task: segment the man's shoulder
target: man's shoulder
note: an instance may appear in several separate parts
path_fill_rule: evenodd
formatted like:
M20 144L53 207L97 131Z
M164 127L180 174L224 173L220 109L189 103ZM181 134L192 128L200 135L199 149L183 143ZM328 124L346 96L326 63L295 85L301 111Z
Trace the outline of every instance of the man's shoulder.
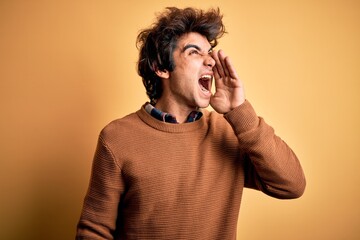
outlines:
M115 136L113 135L121 134L123 135L130 131L130 132L135 130L142 122L139 118L136 112L133 112L123 117L115 119L109 122L101 131L101 135L106 138L106 136L110 135Z
M215 132L224 134L228 134L233 135L233 131L231 126L229 122L224 116L224 115L217 112L213 110L209 109L204 109L206 110L202 110L203 114L206 120L208 128L212 131Z
M209 122L219 121L220 122L226 122L226 120L223 115L223 114L218 113L215 111L211 109L202 109L201 112L203 113L203 117Z

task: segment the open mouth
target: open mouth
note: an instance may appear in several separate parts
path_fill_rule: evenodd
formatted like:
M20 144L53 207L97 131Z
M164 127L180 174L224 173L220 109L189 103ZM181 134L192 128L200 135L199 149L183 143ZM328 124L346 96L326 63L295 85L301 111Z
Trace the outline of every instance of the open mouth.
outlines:
M199 85L201 90L205 93L209 93L211 89L211 87L212 75L203 75L199 80Z

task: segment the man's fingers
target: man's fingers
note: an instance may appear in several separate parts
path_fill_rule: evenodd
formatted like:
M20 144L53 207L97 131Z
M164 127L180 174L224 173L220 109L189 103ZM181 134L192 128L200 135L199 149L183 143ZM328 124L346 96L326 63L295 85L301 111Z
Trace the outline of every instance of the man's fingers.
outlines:
M218 81L216 80L220 79L220 77L217 66L215 65L213 68L213 72L215 81Z
M215 67L213 68L216 68L218 76L218 78L221 78L225 76L224 70L221 62L220 61L218 51L213 50L212 56L215 61Z
M215 85L221 79L223 84L231 84L230 82L234 81L233 80L237 81L239 79L237 75L236 71L229 57L225 54L223 50L218 50L220 51L213 51L212 56L215 61L215 65L213 68L215 81Z
M229 76L234 79L238 79L238 77L235 69L229 57L226 57L225 62L227 71L229 72Z
M224 50L219 50L218 55L219 60L221 64L224 74L223 77L230 76L229 70L226 63L226 59L228 58L223 51Z

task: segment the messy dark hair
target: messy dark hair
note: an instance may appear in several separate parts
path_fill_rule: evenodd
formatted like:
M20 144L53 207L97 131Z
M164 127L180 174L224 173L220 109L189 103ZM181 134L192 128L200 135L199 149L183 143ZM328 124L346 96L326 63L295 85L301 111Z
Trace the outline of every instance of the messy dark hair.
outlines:
M225 27L223 24L219 8L211 9L207 11L191 8L180 9L175 7L168 7L165 11L157 16L157 21L148 28L143 30L138 34L136 43L139 50L138 73L141 77L151 103L155 104L157 99L159 99L162 93L162 88L161 79L156 74L157 70L163 71L164 70L173 71L175 67L173 59L173 52L177 45L178 39L183 35L187 33L194 32L198 33L206 37L212 47L214 47L218 44L218 40L225 32Z

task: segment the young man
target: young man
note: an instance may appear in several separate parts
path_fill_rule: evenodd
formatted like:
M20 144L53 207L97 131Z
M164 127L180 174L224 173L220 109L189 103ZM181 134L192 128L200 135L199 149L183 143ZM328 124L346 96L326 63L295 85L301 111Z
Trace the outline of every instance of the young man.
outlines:
M245 98L242 83L229 59L223 51L213 49L217 44L217 39L224 34L225 29L218 9L211 9L206 12L190 8L183 9L167 8L152 27L142 31L137 38L140 51L138 69L151 103L146 103L136 112L112 122L101 131L94 159L90 184L77 230L77 239L197 239L216 239L221 240L236 239L237 219L244 187L256 189L276 198L287 199L301 197L305 187L305 178L298 159L292 151L255 112L249 102ZM210 104L215 111L201 110ZM213 79L215 83L215 93L210 93Z

